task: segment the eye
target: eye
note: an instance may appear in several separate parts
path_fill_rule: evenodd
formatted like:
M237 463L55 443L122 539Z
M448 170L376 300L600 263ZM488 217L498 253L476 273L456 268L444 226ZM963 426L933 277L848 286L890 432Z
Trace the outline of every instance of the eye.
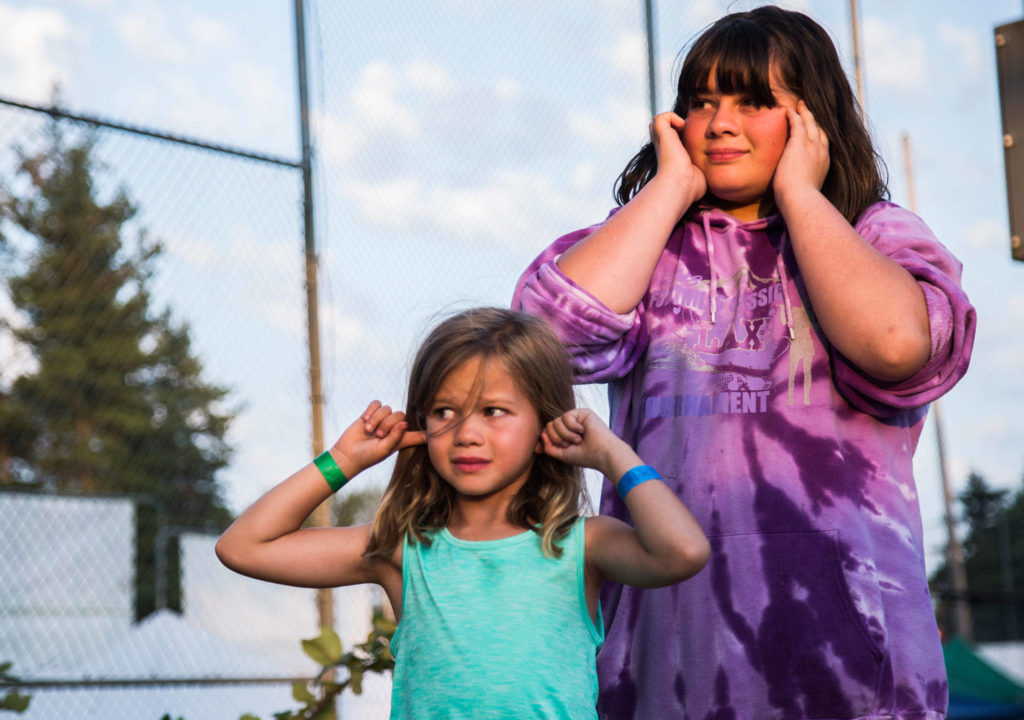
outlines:
M438 421L450 421L454 416L454 411L452 408L444 406L436 406L430 410L430 419Z
M507 414L507 410L503 408L494 406L491 406L484 408L484 415L487 417L499 417L503 416Z
M752 96L745 96L741 98L740 103L745 107L756 109L760 109L768 107L764 102Z
M704 97L695 96L690 98L688 105L688 111L699 111L708 108L710 105L710 101Z

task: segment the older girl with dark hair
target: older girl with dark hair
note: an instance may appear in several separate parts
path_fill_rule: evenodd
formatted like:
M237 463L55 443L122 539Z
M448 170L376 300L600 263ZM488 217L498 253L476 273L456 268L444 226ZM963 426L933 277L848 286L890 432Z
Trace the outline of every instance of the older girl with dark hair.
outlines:
M666 473L666 482L706 529L713 547L709 570L682 586L651 590L609 585L602 597L608 636L598 658L601 716L612 720L662 718L906 718L938 720L946 711L946 683L939 637L926 583L921 521L911 462L930 402L949 390L968 368L976 317L960 285L960 265L917 216L887 201L886 179L829 35L805 14L766 6L720 18L693 43L681 68L675 105L650 123L651 141L629 163L616 184L619 206L604 222L558 239L523 273L513 305L547 318L570 348L578 382L608 382L612 429ZM613 492L604 492L601 513L624 518L629 513Z

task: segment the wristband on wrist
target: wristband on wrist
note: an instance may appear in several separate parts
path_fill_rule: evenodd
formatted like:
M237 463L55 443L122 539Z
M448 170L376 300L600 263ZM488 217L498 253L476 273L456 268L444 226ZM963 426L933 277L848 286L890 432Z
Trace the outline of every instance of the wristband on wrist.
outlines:
M348 481L348 479L338 465L329 451L326 451L314 459L314 463L322 475L333 492L336 492L344 486Z
M648 465L639 465L629 470L622 476L617 485L617 491L620 497L625 500L627 494L636 486L652 479L661 479L660 475L655 468Z

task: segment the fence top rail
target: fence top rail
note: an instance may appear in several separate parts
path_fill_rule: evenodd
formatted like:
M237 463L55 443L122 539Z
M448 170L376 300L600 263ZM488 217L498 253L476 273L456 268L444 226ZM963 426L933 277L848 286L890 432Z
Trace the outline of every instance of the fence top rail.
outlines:
M160 677L155 676L147 678L95 678L81 679L59 678L18 679L10 678L0 680L0 689L32 689L37 690L58 689L133 687L216 685L239 685L290 684L301 681L306 682L313 681L313 677L288 676L284 677Z
M304 164L300 161L290 159L174 134L163 131L120 123L94 116L73 113L54 105L42 106L24 102L0 95L0 104L21 109L48 115L56 119L63 119L99 127L116 130L238 157L295 169L302 169Z

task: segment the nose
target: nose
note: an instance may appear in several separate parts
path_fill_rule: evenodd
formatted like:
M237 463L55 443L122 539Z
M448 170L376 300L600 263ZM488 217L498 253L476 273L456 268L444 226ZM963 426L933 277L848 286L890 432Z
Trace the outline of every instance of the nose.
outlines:
M454 430L454 435L453 439L455 444L460 446L477 445L481 443L480 420L475 413L471 413L458 423Z
M707 127L707 134L711 137L716 137L728 134L736 135L738 131L737 118L738 108L729 100L723 99L717 106Z

